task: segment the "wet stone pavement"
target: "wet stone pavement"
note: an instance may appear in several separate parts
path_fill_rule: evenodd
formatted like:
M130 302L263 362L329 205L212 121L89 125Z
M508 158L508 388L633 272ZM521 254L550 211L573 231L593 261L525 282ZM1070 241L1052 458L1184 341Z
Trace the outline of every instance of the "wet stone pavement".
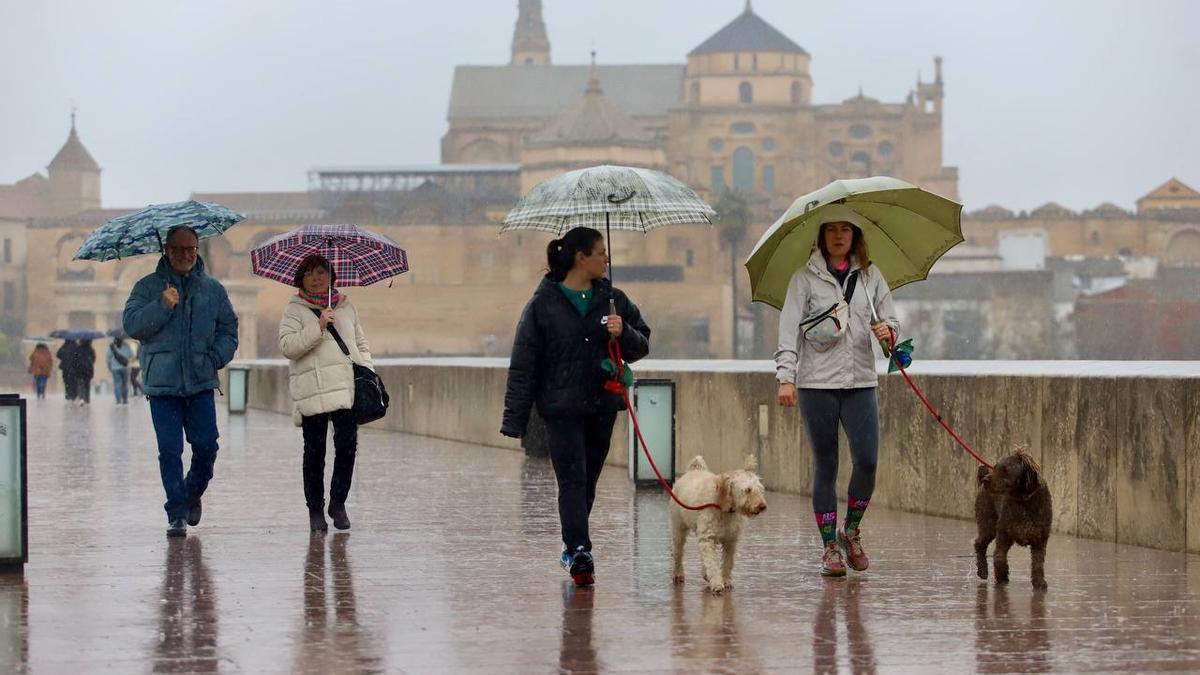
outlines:
M287 417L260 412L220 419L222 446L200 524L184 540L168 540L146 401L120 407L101 400L82 410L55 398L29 402L29 560L24 576L0 576L0 673L221 673L882 672L1200 671L1200 558L1060 536L1052 538L1047 563L1048 593L1035 593L1029 583L1027 549L1013 549L1013 583L1003 588L975 580L971 555L972 523L871 509L863 526L872 570L838 581L816 575L818 545L807 498L770 493L769 508L744 534L732 592L717 598L702 590L695 546L689 542L686 586L671 584L667 501L657 489L633 490L622 470L610 467L602 479L593 520L598 582L593 589L574 589L559 568L554 482L548 463L504 450L363 429L349 509L353 530L310 536L300 482L300 434Z

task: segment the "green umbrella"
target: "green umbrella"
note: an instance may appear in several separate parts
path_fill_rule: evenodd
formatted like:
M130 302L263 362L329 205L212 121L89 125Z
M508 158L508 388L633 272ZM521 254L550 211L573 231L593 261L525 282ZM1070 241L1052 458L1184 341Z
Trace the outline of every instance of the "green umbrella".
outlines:
M880 176L862 179L839 180L800 198L761 237L745 263L750 279L752 299L782 309L790 280L796 270L806 264L816 245L816 237L822 222L847 221L860 227L864 233L872 262L879 267L891 289L924 279L937 259L953 246L964 241L961 231L961 205L895 178Z

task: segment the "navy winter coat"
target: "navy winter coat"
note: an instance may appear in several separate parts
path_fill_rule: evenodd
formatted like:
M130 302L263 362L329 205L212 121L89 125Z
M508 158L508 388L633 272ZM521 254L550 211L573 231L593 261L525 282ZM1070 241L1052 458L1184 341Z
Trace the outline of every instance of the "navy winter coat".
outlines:
M650 329L643 320L638 308L621 290L613 288L607 279L593 281L594 296L587 315L582 317L556 283L547 276L542 281L524 310L517 329L509 369L501 434L518 438L525 434L532 406L536 403L541 417L582 415L626 409L622 396L603 390L606 375L601 365L608 356L607 346L609 338L606 327L601 321L609 312L609 298L615 299L615 307L624 324L624 331L618 341L623 360L633 363L649 354Z
M204 262L199 258L187 277L180 276L163 256L155 272L142 278L134 287L124 308L123 325L126 333L141 342L140 358L143 387L147 396L188 396L219 387L217 372L232 359L238 344L238 321L224 287L215 279L205 274ZM161 296L168 282L178 290L180 299L174 310L167 307Z

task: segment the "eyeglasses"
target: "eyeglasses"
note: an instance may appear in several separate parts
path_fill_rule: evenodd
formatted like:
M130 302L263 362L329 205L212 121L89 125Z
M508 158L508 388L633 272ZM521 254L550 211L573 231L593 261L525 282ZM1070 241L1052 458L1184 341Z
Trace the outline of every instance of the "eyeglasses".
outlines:
M177 253L183 253L195 255L199 250L197 246L169 246L168 248Z

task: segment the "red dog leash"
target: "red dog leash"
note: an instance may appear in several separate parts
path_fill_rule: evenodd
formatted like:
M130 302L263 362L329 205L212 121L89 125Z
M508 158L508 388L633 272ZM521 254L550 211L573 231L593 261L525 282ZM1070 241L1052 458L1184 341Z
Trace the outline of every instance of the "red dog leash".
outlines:
M711 508L720 508L719 504L709 503L697 506L689 505L680 499L665 480L653 460L639 426L633 406L630 400L628 390L619 380L623 365L619 344L615 338L609 340L608 349L609 355L615 366L615 377L604 382L604 389L612 393L620 393L624 398L637 439L640 443L641 447L661 486L678 505L684 509L696 511Z
M894 362L908 384L913 391L937 421L953 438L959 445L977 461L988 469L992 469L993 465L985 460L970 447L944 420L909 376L906 369L881 340L880 343L890 361ZM895 345L895 332L889 328L891 338L888 342Z

